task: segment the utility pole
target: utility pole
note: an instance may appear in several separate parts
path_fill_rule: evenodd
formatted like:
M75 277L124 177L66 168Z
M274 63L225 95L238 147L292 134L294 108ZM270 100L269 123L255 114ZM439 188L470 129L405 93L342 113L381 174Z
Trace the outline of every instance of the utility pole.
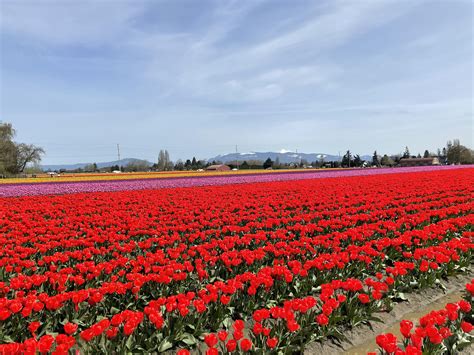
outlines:
M238 147L239 146L235 145L236 159L236 163L238 171L239 169L239 160L237 155L238 153Z
M118 143L117 145L117 151L118 161L120 161L120 148Z

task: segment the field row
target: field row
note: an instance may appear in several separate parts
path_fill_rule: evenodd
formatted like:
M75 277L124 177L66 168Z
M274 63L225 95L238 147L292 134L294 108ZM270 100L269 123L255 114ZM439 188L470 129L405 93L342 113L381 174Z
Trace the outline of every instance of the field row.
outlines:
M474 278L471 282L466 284L464 298L456 302L447 304L443 309L431 311L420 318L416 326L412 321L406 319L401 321L399 327L402 339L398 339L393 333L380 334L375 338L382 354L385 353L390 354L398 352L403 352L407 354L444 354L448 353L453 354L458 353L470 345L474 341L474 336L470 334L474 329L474 315L473 311L474 301ZM376 355L375 352L370 355Z
M471 167L467 166L427 166L425 167L365 169L334 169L278 171L261 171L257 173L249 173L243 170L235 172L215 172L198 174L194 172L190 173L152 173L145 175L125 175L117 177L113 176L96 176L88 177L89 181L62 181L51 179L47 183L40 179L35 183L12 183L11 179L0 180L0 197L7 197L54 194L65 194L85 192L106 192L187 187L209 186L263 182L288 181L310 179L359 176L429 171L457 170Z
M474 169L454 169L441 171L345 177L159 190L85 193L54 196L36 196L0 199L0 280L0 342L19 350L34 347L62 352L72 348L94 353L159 351L187 349L214 352L250 351L261 353L301 351L308 342L343 338L344 329L372 320L376 312L389 310L392 302L403 297L403 293L436 285L442 279L465 270L473 263Z
M148 172L132 172L110 173L65 173L52 176L46 173L36 174L36 177L20 178L10 178L0 179L0 185L5 184L26 184L47 183L70 182L105 181L118 180L151 179L186 177L219 176L234 175L259 174L269 174L277 172L301 172L307 170L299 169L278 169L278 171L257 169L245 169L236 171L199 171L195 170L183 171L170 171ZM338 170L342 170L339 168L326 168L325 171Z

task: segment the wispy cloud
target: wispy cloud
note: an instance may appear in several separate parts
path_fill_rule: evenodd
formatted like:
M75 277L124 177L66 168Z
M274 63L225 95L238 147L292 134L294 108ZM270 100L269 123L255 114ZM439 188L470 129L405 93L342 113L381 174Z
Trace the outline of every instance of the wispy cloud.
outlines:
M2 13L0 25L3 33L15 35L30 39L38 45L74 45L79 44L87 46L102 45L110 41L119 39L130 30L133 18L144 11L145 2L141 1L134 2L128 1L111 1L107 0L99 1L52 0L22 1L3 0L1 4Z
M368 132L377 132L380 149L395 149L403 139L403 145L440 145L441 135L455 135L472 142L472 3L465 1L452 2L372 0L332 1L204 1L101 0L97 1L53 0L24 1L2 0L0 24L2 46L0 114L18 125L19 134L33 139L37 133L53 141L92 130L91 143L110 131L113 141L154 140L188 154L183 144L172 144L181 139L189 144L188 153L199 148L201 156L212 155L232 140L232 144L247 144L249 150L271 147L293 146L310 151L320 150L310 146L317 138L330 152L339 149L339 140L363 150L368 140L357 138ZM434 128L419 139L413 139L404 126L419 132L430 122ZM383 127L397 127L398 137L383 131ZM446 126L443 116L456 121L456 126ZM67 132L68 122L74 122L74 133ZM322 132L339 132L333 135L317 136ZM226 136L229 131L236 135L230 139ZM134 122L132 129L123 122Z

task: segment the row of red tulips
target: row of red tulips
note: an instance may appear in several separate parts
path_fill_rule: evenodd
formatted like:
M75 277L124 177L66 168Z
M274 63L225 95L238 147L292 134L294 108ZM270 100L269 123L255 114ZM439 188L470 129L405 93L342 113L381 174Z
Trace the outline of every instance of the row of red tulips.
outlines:
M353 326L371 319L375 311L385 310L403 292L438 284L441 279L467 268L472 261L473 238L472 234L474 181L470 170L297 182L201 188L162 191L103 193L48 197L34 197L0 200L0 241L5 246L0 253L0 340L9 350L41 349L60 353L76 347L87 352L134 351L162 351L174 348L203 349L202 343L214 343L212 334L221 329L220 338L231 331L235 319L243 320L242 337L225 337L237 351L296 351L309 341L340 336L342 324ZM258 310L285 309L287 302L318 300L304 315L312 314L306 321L296 317L293 323L283 318L271 318L257 324L251 315ZM352 291L335 289L334 301L323 300L325 289L334 282L345 283L349 281L363 285L361 289Z
M466 284L466 293L464 298L458 302L454 303L448 303L444 309L432 311L419 319L416 328L411 320L402 320L400 323L400 332L403 338L400 340L392 333L381 334L376 337L376 341L380 348L380 354L412 355L431 354L455 354L467 347L474 341L474 335L470 334L474 329L474 321L472 308L474 304L474 278L470 283Z

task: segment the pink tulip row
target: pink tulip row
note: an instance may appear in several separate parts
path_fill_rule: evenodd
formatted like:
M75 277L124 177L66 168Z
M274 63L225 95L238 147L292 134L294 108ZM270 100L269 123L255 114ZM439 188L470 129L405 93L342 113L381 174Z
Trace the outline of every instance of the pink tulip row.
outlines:
M0 197L9 197L35 195L67 194L83 192L103 192L152 189L220 185L265 182L287 181L309 179L342 177L402 173L432 171L466 168L473 166L427 166L425 167L393 168L386 168L374 169L370 168L362 169L332 170L325 171L323 170L303 172L293 172L260 174L214 176L171 178L126 180L75 182L60 182L25 184L6 184L0 185Z

